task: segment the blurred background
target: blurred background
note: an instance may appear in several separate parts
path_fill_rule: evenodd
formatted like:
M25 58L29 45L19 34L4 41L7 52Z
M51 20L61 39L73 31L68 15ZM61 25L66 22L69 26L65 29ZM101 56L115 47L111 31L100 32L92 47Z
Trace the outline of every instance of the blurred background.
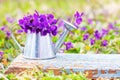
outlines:
M74 11L77 11L84 12L86 17L89 18L99 19L104 20L110 21L116 19L114 18L119 18L120 8L119 3L120 5L120 0L0 0L0 24L4 23L4 22L6 18L4 17L8 17L10 16L15 18L16 19L21 18L21 16L25 15L25 14L34 12L34 10L38 10L41 13L54 13L57 17L64 18L68 16L74 15L72 14L76 12Z

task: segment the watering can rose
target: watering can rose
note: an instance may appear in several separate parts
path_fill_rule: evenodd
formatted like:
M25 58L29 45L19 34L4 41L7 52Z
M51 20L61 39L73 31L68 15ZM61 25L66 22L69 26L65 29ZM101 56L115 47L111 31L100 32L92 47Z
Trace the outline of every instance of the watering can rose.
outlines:
M53 35L54 37L57 33L57 29L56 22L57 24L57 19L55 19L53 14L40 14L36 11L33 15L29 15L25 16L21 19L19 20L19 24L23 31L27 33L29 31L32 33L39 33L43 36L47 35L48 33Z

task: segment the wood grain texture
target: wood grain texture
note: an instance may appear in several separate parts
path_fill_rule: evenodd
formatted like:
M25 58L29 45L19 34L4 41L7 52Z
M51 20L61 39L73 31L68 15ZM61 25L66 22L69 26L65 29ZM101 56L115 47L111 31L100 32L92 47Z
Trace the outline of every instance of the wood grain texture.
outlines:
M112 54L108 55L104 54L65 54L61 53L63 54L58 54L57 53L56 58L47 60L31 60L23 58L23 55L22 54L17 57L11 64L5 72L6 74L10 73L14 73L17 74L27 69L34 69L36 66L43 70L53 70L55 74L56 75L60 75L63 69L67 72L65 73L70 73L71 71L76 73L79 72L88 73L88 78L99 78L97 77L106 78L120 78L120 55L118 54Z

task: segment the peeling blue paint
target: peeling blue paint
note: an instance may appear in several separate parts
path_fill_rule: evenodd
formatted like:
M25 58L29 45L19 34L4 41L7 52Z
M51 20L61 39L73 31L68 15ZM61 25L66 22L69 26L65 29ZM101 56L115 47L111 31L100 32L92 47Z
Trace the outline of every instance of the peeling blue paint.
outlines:
M108 55L104 54L58 54L57 53L56 58L47 60L37 60L39 61L33 60L29 60L22 57L19 57L14 60L14 62L23 62L23 61L28 64L35 63L35 62L39 63L36 65L43 65L43 69L46 69L51 68L52 65L52 68L56 68L58 69L62 68L62 69L64 68L65 69L67 73L68 73L72 72L70 70L71 68L73 72L83 72L87 70L93 70L93 74L92 72L93 75L94 73L93 77L98 77L113 78L111 77L115 78L120 77L120 55L116 54L112 54ZM110 74L109 71L110 69L115 70L116 70L116 73L114 74ZM105 73L103 74L102 75L101 70L105 70ZM95 74L97 72L94 72L94 70L97 70L98 72L99 73ZM64 70L60 70L61 73Z
M97 77L108 78L120 78L120 71L116 71L116 73L115 74L111 73L109 73L109 70L105 70L105 73L103 74L102 75L101 70L98 70L98 74L97 74L92 77L97 78Z
M84 69L75 68L74 67L73 72L77 73L75 72L84 72Z

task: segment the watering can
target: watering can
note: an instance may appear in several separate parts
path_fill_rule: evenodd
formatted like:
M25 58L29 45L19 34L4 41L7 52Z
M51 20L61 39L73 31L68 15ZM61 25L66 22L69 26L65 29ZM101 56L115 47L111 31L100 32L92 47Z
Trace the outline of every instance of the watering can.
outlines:
M41 36L41 34L39 33L32 33L28 32L27 35L25 46L26 47L23 47L18 43L13 34L12 32L11 35L11 36L16 44L17 44L21 51L22 51L24 58L31 59L48 59L55 58L56 56L57 51L59 50L64 41L64 40L69 32L70 31L76 29L76 27L70 23L66 21L64 21L64 24L65 28L63 32L62 33L62 34L56 43L54 44L53 45L51 37L48 33L46 36Z

